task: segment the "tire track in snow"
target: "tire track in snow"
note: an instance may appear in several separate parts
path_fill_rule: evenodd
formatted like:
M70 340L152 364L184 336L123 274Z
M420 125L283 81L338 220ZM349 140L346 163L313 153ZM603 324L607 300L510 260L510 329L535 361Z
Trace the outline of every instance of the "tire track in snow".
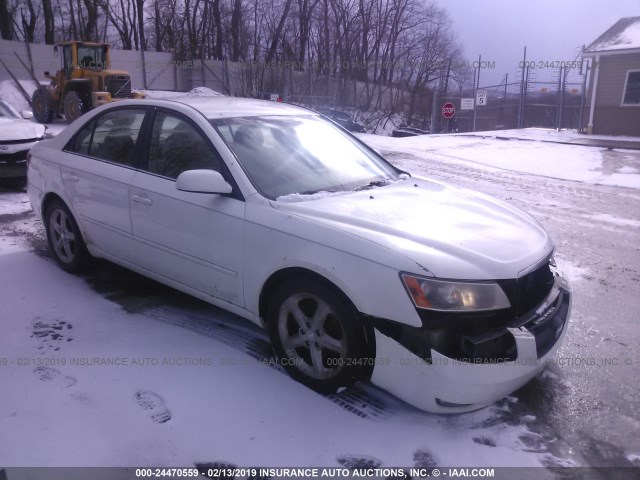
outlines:
M140 313L151 319L190 330L198 334L212 338L249 356L255 360L286 375L285 371L277 362L269 341L267 332L241 318L219 310L214 307L204 308L204 312L187 311L184 307L162 306L155 306L144 310ZM323 396L342 408L363 419L378 421L394 416L401 408L412 408L389 394L368 383L363 382L337 393Z

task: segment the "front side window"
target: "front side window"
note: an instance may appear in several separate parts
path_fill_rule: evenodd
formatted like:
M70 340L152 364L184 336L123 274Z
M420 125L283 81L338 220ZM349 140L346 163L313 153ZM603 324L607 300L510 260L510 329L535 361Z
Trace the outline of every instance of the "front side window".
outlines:
M235 155L252 183L265 197L273 199L293 195L308 195L318 192L342 192L365 187L373 182L383 182L399 179L399 172L385 161L367 149L331 123L315 115L281 116L247 117L214 119L210 121Z
M219 157L202 135L195 127L183 118L161 111L156 114L152 128L149 149L148 171L166 177L175 179L181 173L188 170L203 169L211 169L221 172L221 165Z
M631 71L627 72L627 76L625 85L625 89L623 99L623 105L640 105L640 70L636 71Z
M135 166L136 162L135 153L140 130L146 113L144 109L119 109L105 113L81 129L76 136L70 149L72 152L129 166Z

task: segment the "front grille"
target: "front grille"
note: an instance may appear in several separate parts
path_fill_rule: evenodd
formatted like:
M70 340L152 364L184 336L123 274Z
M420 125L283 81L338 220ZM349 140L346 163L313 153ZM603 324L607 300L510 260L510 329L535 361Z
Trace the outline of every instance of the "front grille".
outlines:
M520 314L526 313L534 308L543 301L552 289L554 282L554 276L551 270L549 262L546 262L543 266L519 279L518 280L518 309Z
M112 75L105 78L105 85L108 92L115 98L127 98L131 97L131 83L129 75Z
M501 280L498 281L508 298L512 306L515 310L515 316L519 317L529 312L543 301L552 289L554 281L554 275L551 269L550 263L547 262L535 270L517 279Z
M41 137L39 138L22 139L16 140L6 140L0 141L0 146L3 145L11 145L32 143L37 141L41 139ZM1 150L0 148L0 152L1 154Z
M9 154L0 154L0 163L13 163L22 162L26 160L27 156L29 150L21 151Z

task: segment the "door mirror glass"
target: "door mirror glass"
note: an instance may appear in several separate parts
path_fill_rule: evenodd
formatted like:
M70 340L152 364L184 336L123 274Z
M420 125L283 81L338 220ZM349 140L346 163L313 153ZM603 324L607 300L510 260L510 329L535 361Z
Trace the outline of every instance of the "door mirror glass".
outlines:
M232 188L230 184L226 182L220 173L214 170L198 169L200 170L190 170L182 172L178 177L176 181L176 190L198 193L227 194L232 193Z

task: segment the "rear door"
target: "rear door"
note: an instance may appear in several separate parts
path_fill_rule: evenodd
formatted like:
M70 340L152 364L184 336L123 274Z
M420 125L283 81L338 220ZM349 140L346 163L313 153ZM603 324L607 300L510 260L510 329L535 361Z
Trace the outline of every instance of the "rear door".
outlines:
M128 262L133 261L132 233L129 206L129 193L130 183L135 173L140 149L141 130L147 110L138 107L112 109L94 119L76 134L63 153L64 157L61 162L61 173L64 186L72 207L84 231L87 241L109 255Z
M147 167L135 173L131 183L131 216L136 263L146 269L180 284L238 306L244 306L241 273L245 204L236 187L231 195L184 192L176 189L176 178L184 171L198 169L211 169L219 171L229 182L233 183L221 157L196 122L176 112L158 109L149 130Z

